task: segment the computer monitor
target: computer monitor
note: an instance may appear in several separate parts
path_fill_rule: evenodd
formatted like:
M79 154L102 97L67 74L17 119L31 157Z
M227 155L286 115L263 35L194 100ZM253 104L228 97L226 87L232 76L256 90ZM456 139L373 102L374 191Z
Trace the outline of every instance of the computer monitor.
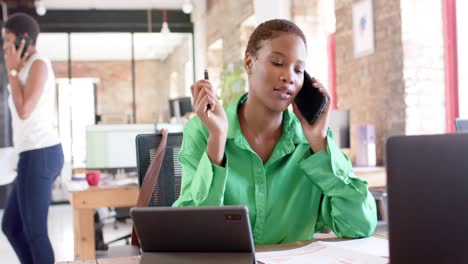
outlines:
M390 263L406 264L413 263L468 263L468 213L466 205L468 204L468 161L468 134L454 134L392 137L387 142L387 180L389 215Z
M468 133L468 119L463 119L457 118L456 120L455 118L455 123L456 131L459 133Z
M169 99L169 103L170 113L171 117L179 117L183 116L187 113L192 112L192 104L191 97L178 97L180 98Z
M136 160L135 139L138 134L153 133L157 130L155 124L123 124L121 125L98 125L88 126L86 132L86 169L105 169L128 168L136 168L137 163Z
M349 110L333 109L330 113L330 117L329 126L332 130L334 135L335 141L340 148L350 148L350 114Z

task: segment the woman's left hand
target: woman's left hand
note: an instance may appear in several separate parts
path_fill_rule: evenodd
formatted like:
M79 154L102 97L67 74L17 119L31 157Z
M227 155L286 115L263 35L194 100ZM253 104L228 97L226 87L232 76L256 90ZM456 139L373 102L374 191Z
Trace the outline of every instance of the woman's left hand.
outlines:
M295 114L298 118L301 123L302 129L304 134L308 141L310 146L314 153L318 152L322 150L326 151L326 142L327 134L329 119L329 114L331 107L332 98L328 90L313 76L312 81L314 87L327 97L327 103L319 117L313 124L309 124L297 107L297 106L293 101L293 110Z
M4 50L4 52L5 64L8 71L15 69L15 70L20 71L21 68L24 64L28 56L28 55L27 51L22 58L21 54L25 46L25 41L23 40L17 50L16 49L13 43L5 43Z

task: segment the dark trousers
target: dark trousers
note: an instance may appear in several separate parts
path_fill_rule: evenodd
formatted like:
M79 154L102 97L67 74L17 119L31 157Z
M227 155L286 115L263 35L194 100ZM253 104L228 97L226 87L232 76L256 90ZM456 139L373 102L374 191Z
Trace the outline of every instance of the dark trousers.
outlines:
M52 184L62 169L64 158L61 144L53 146L24 152L19 154L18 169L18 174L12 185L12 189L7 201L2 222L2 230L8 239L12 247L15 251L21 263L44 264L49 264L54 263L54 253L48 236L47 221L49 205L50 205Z

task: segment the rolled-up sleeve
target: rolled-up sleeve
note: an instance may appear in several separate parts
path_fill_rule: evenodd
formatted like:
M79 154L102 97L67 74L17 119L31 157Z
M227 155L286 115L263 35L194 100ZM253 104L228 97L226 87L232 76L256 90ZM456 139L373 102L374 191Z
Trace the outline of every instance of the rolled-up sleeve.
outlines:
M183 143L179 155L179 161L182 167L182 179L180 196L173 204L174 207L187 206L218 206L223 205L227 174L228 170L229 161L226 157L226 163L224 168L211 162L206 152L207 136L207 132L200 127L189 123L184 130Z
M347 156L343 154L334 141L331 130L329 130L327 137L327 151L321 151L307 157L299 163L301 169L322 191L324 195L321 204L320 214L317 225L317 229L321 229L326 226L332 229L337 236L354 238L371 236L374 233L377 221L376 206L375 201L372 195L368 190L367 182L357 177L352 170L352 166Z

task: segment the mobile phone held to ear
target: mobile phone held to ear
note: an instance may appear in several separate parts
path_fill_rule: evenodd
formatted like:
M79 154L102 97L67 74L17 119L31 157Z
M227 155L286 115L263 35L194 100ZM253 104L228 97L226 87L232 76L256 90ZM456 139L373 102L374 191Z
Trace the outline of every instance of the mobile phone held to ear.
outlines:
M312 86L312 79L308 73L304 71L304 80L303 87L297 95L294 100L299 110L308 122L309 124L313 124L318 118L324 109L327 103L327 99L326 95L320 92L317 88Z
M21 42L24 38L25 42L25 44L23 50L21 54L21 58L22 58L28 49L31 43L31 39L26 35L17 35L16 37L15 46L16 50L18 50L21 44Z

